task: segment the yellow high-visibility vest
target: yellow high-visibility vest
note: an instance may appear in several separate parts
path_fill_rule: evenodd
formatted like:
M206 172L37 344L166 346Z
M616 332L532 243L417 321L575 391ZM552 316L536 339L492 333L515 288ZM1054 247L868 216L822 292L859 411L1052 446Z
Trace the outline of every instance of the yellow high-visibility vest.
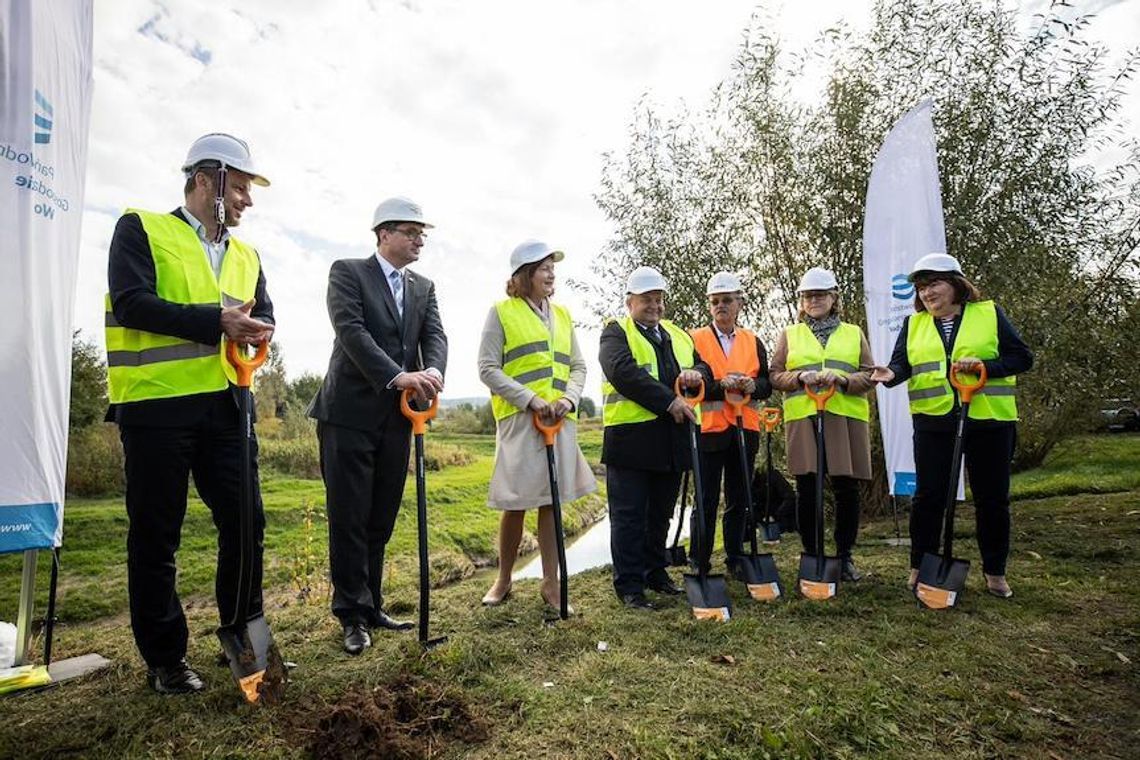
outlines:
M109 292L105 297L105 331L110 402L120 403L185 396L223 390L236 381L236 375L225 357L224 340L213 345L197 343L173 336L120 326L114 316ZM219 277L215 275L194 228L175 215L129 209L125 212L138 214L148 239L156 275L155 287L158 298L177 304L234 306L242 304L254 297L261 264L254 249L231 235Z
M514 297L498 302L495 306L505 337L503 349L503 372L534 392L545 401L552 402L565 395L570 374L572 319L566 307L548 301L551 311L550 330L523 298ZM493 395L491 403L495 420L499 421L522 411L498 395ZM577 411L572 411L566 416L577 420Z
M658 415L622 395L608 380L604 379L602 384L603 404L603 426L639 423L656 419ZM652 377L659 380L660 374L655 351L652 344L638 330L632 318L627 316L618 320L625 333L634 361ZM674 356L681 370L691 368L694 364L694 344L689 334L668 320L662 320L658 326L670 336ZM700 424L700 407L694 410Z
M842 321L828 339L826 347L822 346L808 325L800 322L786 330L788 351L786 363L787 371L828 370L845 377L858 371L860 362L862 333L859 327ZM839 387L826 403L825 412L865 421L869 421L869 402L865 396L844 393ZM783 405L784 420L788 422L813 416L816 412L816 405L802 387L785 395Z
M912 414L945 415L953 409L955 392L949 382L946 349L938 326L930 313L923 310L911 316L908 324L907 353L912 372L907 384L910 410ZM997 310L993 300L964 303L962 317L950 354L951 361L970 356L984 360L998 358ZM1016 376L1000 378L990 378L982 389L974 394L969 407L968 418L1016 421L1018 417L1015 394Z

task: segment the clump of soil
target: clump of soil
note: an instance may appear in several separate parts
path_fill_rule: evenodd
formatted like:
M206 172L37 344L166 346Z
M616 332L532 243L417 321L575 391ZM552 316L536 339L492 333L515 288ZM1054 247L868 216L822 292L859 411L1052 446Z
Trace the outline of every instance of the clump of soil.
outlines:
M485 741L489 734L486 722L471 712L461 692L446 688L403 673L390 682L370 689L358 688L351 691L316 717L310 749L315 758L380 758L419 759L434 755L445 745L455 741L473 744Z

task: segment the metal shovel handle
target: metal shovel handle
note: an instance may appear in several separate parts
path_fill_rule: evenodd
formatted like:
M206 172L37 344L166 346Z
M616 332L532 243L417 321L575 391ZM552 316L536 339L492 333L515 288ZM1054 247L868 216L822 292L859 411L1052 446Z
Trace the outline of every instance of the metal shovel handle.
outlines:
M532 421L533 425L542 435L546 446L553 446L557 435L563 425L564 418L558 418L553 424L548 425L542 421L539 414L536 412L532 414Z
M413 435L421 435L426 432L427 422L437 416L439 402L439 394L433 396L429 408L423 411L413 409L410 405L412 389L404 389L401 394L400 407L402 414L412 423Z
M983 362L975 362L969 370L959 370L956 366L951 366L950 377L950 382L958 391L962 403L967 404L972 400L972 396L981 390L987 384L988 374ZM969 374L975 374L979 377L975 383L968 383L962 379L962 373Z
M681 385L679 374L674 383L674 390L677 396L681 398L686 404L693 408L700 404L703 400L705 395L705 387L703 379L699 382L697 392L693 395L686 395L685 390Z
M807 395L815 402L817 411L822 412L825 408L826 403L836 392L836 386L832 385L827 387L825 391L819 392L815 392L810 385L804 384L804 389Z
M750 394L730 390L725 392L724 399L724 404L731 410L732 418L741 419L743 415L743 408L750 402L751 398Z
M252 358L247 357L237 343L226 339L226 358L234 368L237 376L237 386L245 388L249 388L252 384L252 378L255 371L266 362L269 350L269 345L267 341L258 344L257 350Z

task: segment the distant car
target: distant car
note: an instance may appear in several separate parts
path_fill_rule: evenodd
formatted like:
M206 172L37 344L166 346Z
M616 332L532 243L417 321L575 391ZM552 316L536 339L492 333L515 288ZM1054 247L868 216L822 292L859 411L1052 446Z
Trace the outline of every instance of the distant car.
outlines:
M1114 432L1131 431L1140 430L1140 408L1132 399L1105 399L1100 406L1100 416L1107 429Z

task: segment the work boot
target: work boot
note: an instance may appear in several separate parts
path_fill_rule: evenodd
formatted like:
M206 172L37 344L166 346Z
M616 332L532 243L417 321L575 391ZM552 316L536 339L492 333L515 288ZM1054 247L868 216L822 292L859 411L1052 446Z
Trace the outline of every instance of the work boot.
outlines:
M847 582L858 582L863 578L863 574L857 569L853 561L850 557L843 558L842 567L841 580Z
M199 675L189 667L184 657L172 666L160 666L149 669L147 675L147 683L154 691L160 694L183 694L197 692L204 690L205 686Z

